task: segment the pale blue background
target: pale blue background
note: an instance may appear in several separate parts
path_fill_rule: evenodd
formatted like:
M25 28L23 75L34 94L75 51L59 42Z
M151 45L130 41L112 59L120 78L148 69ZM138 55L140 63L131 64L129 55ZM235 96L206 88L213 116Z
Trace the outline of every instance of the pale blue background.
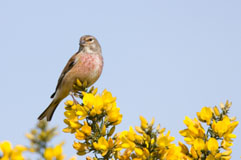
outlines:
M24 134L30 130L36 123L39 115L51 101L49 97L54 91L59 75L71 55L77 51L80 36L86 34L96 35L102 46L105 64L102 76L95 85L102 91L105 87L117 97L117 101L123 115L123 122L118 127L118 131L128 129L130 125L139 125L139 115L143 115L149 120L153 117L164 127L171 131L171 135L176 137L175 143L183 140L178 131L185 128L183 120L186 115L193 118L203 106L214 106L228 99L232 101L231 115L236 115L240 121L241 113L241 0L204 0L200 1L186 0L171 0L165 1L151 0L147 1L139 0L105 1L107 0L89 1L75 0L71 1L57 0L47 1L19 0L0 0L0 76L0 103L0 141L9 140L14 144L27 144ZM64 151L68 156L75 155L75 151L72 147L74 136L60 132L65 126L63 122L64 103L61 103L51 122L52 126L59 125L59 137L54 140L54 143L66 140ZM241 146L240 125L235 131L237 138L234 142L232 159L239 159Z

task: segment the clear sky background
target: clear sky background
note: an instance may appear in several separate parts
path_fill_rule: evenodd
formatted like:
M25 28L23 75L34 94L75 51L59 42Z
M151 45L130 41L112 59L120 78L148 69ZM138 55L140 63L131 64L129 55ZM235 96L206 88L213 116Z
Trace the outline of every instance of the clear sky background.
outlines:
M75 0L71 1L59 0L43 0L39 1L25 0L0 0L0 90L0 131L0 141L9 140L15 145L29 143L23 135L36 125L39 115L51 101L49 97L54 91L59 75L70 57L78 50L78 43L80 36L87 34L96 36L102 47L104 59L104 69L102 75L95 85L101 91L105 88L112 92L117 98L117 103L123 116L123 120L116 131L128 130L129 126L139 125L139 115L143 115L150 121L154 116L157 123L171 131L171 135L176 137L175 142L184 141L178 132L186 127L183 123L185 115L194 118L203 106L213 106L228 100L232 101L231 115L237 116L239 122L241 117L241 0L204 0L200 1L186 0L170 0L166 1L156 0L131 0L113 1L101 0L91 1ZM63 122L64 116L64 104L61 102L50 124L59 126L59 136L53 140L55 144L62 140L66 141L64 151L68 157L75 155L75 150L71 147L75 137L60 131L66 126ZM241 129L240 124L234 133L238 136L234 141L232 159L239 159L241 144Z

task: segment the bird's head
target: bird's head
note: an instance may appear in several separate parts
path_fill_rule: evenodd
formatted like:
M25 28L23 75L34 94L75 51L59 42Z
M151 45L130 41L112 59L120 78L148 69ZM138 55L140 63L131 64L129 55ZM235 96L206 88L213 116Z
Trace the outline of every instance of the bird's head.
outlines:
M84 52L92 54L93 53L101 53L101 48L99 43L95 37L90 35L85 35L81 37L80 40L79 44L80 46L80 50L83 50Z

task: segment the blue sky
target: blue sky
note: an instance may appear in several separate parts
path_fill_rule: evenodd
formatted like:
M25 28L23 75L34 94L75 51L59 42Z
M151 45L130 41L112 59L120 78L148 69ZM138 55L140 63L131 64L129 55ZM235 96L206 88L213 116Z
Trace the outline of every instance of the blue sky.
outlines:
M171 131L171 135L176 137L175 143L183 140L178 131L185 128L183 121L185 115L193 118L203 106L213 106L226 101L227 99L233 102L230 114L236 116L240 122L241 111L241 1L237 0L227 1L223 0L203 1L180 0L160 1L156 0L110 1L105 0L99 1L87 1L75 0L71 1L57 0L49 1L45 0L39 1L21 0L0 1L0 56L1 60L0 97L1 101L0 124L1 128L0 141L9 140L14 144L28 144L24 136L36 123L38 116L51 101L49 97L54 90L59 76L69 57L77 51L80 36L87 34L96 36L102 47L105 65L102 75L95 85L101 91L105 88L112 92L117 98L117 102L123 116L123 121L118 127L118 131L129 129L130 125L134 126L139 124L139 114L150 120L154 116L157 123ZM60 131L65 127L63 120L64 104L61 102L51 122L52 126L59 125L59 137L55 139L54 144L64 139L66 142L64 149L68 157L76 154L72 146L74 137ZM241 144L241 130L239 125L235 132L237 138L234 142L232 159L237 159L241 156L240 152Z

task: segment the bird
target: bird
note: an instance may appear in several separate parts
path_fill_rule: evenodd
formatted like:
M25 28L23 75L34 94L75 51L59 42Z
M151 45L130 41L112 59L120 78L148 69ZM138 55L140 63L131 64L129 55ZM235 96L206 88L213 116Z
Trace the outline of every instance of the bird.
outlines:
M90 35L85 35L80 38L79 45L79 50L70 58L59 77L55 91L55 92L49 97L53 99L52 101L46 109L42 112L38 118L40 120L44 119L46 116L47 120L47 121L51 121L53 114L60 102L72 92L74 92L73 84L76 82L78 78L82 83L87 82L87 88L96 82L99 78L102 72L103 68L103 60L101 47L99 43L95 37Z

